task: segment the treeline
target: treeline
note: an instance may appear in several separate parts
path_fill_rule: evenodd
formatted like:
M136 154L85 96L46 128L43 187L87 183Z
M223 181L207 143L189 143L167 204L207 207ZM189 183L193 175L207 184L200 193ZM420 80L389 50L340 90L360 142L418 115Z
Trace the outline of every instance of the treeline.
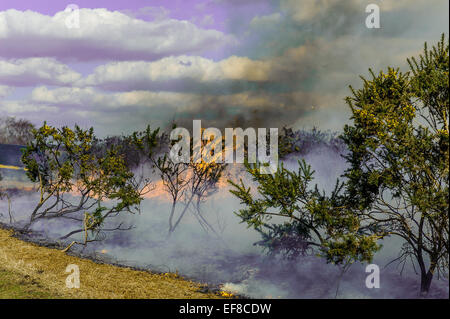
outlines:
M322 131L315 127L310 130L303 129L299 130L294 130L290 128L283 127L280 135L279 136L279 156L282 158L290 154L305 155L316 149L327 149L338 154L343 154L346 150L346 145L340 137L338 132Z
M4 118L0 118L0 144L4 144L25 145L33 139L33 135L32 131L34 128L33 124L27 120L23 119L17 119L13 117L8 117Z
M316 128L309 130L304 129L294 130L291 128L284 127L279 135L279 157L282 158L290 154L305 155L315 149L321 148L325 148L342 155L345 151L345 145L340 137L338 132L323 131ZM33 130L35 127L29 120L12 117L0 118L0 144L25 145L33 139ZM104 151L112 146L120 147L120 151L123 156L128 167L132 169L137 168L140 161L142 161L141 154L133 143L131 143L130 136L122 135L118 136L111 136L97 140L97 148ZM157 136L158 140L157 143L161 150L169 147L170 141L167 133L163 132ZM247 151L248 148L245 140L244 150Z

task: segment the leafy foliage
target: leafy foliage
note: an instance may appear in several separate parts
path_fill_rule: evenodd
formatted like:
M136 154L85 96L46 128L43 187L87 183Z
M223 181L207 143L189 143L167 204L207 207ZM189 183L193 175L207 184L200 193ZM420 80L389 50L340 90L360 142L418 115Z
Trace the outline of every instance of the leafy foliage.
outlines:
M128 136L113 136L105 138L100 144L103 152L113 147L117 149L124 160L127 167L132 170L138 169L143 165L154 155L162 150L168 143L168 139L166 133L159 134L160 130L158 129L152 130L149 125L143 132L135 132Z
M77 233L89 231L96 236L91 240L97 240L103 228L105 219L111 217L117 216L120 212L125 211L133 213L137 211L142 198L133 179L134 175L126 166L123 159L116 148L112 147L103 154L97 150L98 140L94 134L93 129L84 130L77 126L73 130L67 127L55 128L45 124L38 129L33 130L34 139L28 143L23 151L22 160L27 171L27 175L31 181L39 184L40 199L32 213L27 227L39 219L64 218L80 221L84 224L82 228L74 230L62 238L66 238ZM85 212L84 217L80 216L81 211ZM120 225L113 229L122 229Z
M241 179L240 184L229 181L233 188L230 192L238 197L245 208L240 210L237 214L249 227L253 227L263 235L263 240L258 243L268 249L270 253L281 253L287 257L294 258L300 255L310 254L323 256L330 262L337 264L346 265L356 261L370 261L374 253L380 247L376 244L377 236L367 235L356 214L349 207L346 199L342 194L342 184L337 181L335 188L329 197L316 187L311 187L314 173L305 161L299 161L299 167L297 171L288 171L282 163L275 174L261 174L259 170L260 164L245 164L248 171L257 185L257 194L252 194L251 188L246 186ZM274 217L287 220L281 224L271 224L267 223Z
M411 69L410 73L402 73L397 69L389 68L387 72L376 75L371 71L372 80L363 79L363 87L357 91L351 88L353 96L346 98L352 112L353 125L347 125L344 129L343 139L348 146L349 152L347 159L351 166L346 172L348 197L353 201L353 206L364 212L364 218L380 236L396 235L404 239L406 243L398 260L405 262L407 257L413 257L419 266L422 278L421 291L428 292L434 272L448 272L448 253L449 143L449 64L448 47L443 36L440 42L430 50L425 45L424 54L408 60Z
M405 74L394 68L376 74L370 69L371 80L363 78L363 87L357 91L351 87L352 95L345 100L352 110L352 125L345 125L342 137L346 150L344 154L350 168L345 172L343 185L338 182L330 197L309 186L314 175L305 163L301 163L297 172L288 171L281 165L277 173L270 175L260 175L257 166L245 165L257 186L256 194L241 181L239 184L229 181L234 188L231 192L240 199L245 208L237 213L244 222L261 232L263 239L260 243L273 253L281 252L290 258L310 252L317 252L331 262L346 265L355 260L370 261L378 247L377 240L387 236L400 236L405 242L397 260L403 263L412 258L418 266L421 274L421 293L428 293L435 272L448 276L449 220L449 46L443 35L441 41L430 50L425 43L424 53L417 58L408 59L411 71ZM287 131L282 139L289 153L295 143L295 133ZM288 219L284 223L268 224L268 219L274 217Z

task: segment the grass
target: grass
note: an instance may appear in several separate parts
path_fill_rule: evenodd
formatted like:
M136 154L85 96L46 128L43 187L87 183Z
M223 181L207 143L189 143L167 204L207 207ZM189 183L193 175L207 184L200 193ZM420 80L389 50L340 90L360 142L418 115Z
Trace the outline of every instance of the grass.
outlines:
M0 268L0 299L48 299L59 298L60 296L48 290L33 279L28 276L24 276L18 273L6 270Z
M185 299L222 298L228 296L200 292L201 284L183 279L175 274L157 274L104 264L99 264L89 260L67 255L59 250L42 247L35 244L22 241L12 236L13 231L0 228L0 298L96 298L104 299L117 298L122 299L126 298L141 299ZM69 263L78 265L80 272L80 288L67 288L65 283L68 275L65 271Z

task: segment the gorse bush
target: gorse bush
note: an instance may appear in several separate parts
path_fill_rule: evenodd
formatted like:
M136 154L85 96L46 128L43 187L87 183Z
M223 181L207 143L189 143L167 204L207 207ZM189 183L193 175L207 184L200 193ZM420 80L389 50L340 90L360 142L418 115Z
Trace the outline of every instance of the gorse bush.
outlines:
M244 208L235 213L245 222L259 231L264 239L260 243L272 253L281 253L290 258L309 252L317 251L329 261L346 265L356 260L369 262L378 248L377 239L396 235L404 241L397 261L404 263L411 260L421 274L421 293L428 294L434 274L448 276L449 219L449 46L443 35L441 41L430 50L425 43L424 53L417 58L408 59L411 72L403 73L393 68L376 74L370 69L371 79L362 78L364 86L357 90L350 87L352 94L346 100L352 112L352 124L346 126L337 147L346 149L344 155L349 167L343 176L344 183L339 183L329 197L310 186L313 176L308 165L302 162L298 171L288 171L281 165L277 173L270 175L260 175L253 165L245 165L257 186L255 193L243 183L230 182L233 188L231 192L240 199ZM286 129L282 138L289 154L293 147L300 154L300 144L306 140L313 143L302 144L304 151L316 143L328 143L322 134L315 132L306 139ZM281 224L268 224L272 216L283 217L286 221Z
M424 53L417 58L408 59L411 72L403 73L397 69L389 68L387 72L375 73L371 71L371 79L363 79L363 87L358 90L351 88L353 95L347 98L347 102L351 109L353 124L345 126L343 138L349 149L349 153L346 158L351 167L345 172L348 196L361 213L361 218L371 225L375 233L381 236L397 236L405 241L398 259L401 263L410 260L420 270L421 280L421 293L428 293L434 273L448 275L449 221L449 47L442 35L441 41L430 50L425 43Z
M245 164L248 172L257 185L256 194L252 194L251 188L246 186L242 179L237 183L229 181L232 187L231 193L239 198L244 207L236 213L242 220L262 234L263 240L257 243L265 248L272 254L281 254L289 258L294 258L300 255L321 255L328 261L346 267L355 261L370 261L379 247L376 243L378 237L369 233L353 210L343 192L343 184L337 182L334 191L328 196L312 184L314 172L305 161L300 161L298 171L289 171L281 164L275 174L261 174L259 169L260 164ZM281 218L286 221L281 224L269 224L273 217Z
M116 216L123 212L135 213L139 211L139 206L142 199L138 183L134 180L134 175L126 166L123 158L116 147L110 147L104 152L99 152L98 147L99 143L92 128L88 130L84 130L77 126L73 130L67 127L55 128L44 124L41 128L33 130L33 138L23 151L22 161L25 166L27 175L31 181L38 184L39 200L36 206L31 213L26 229L38 220L65 219L79 222L79 226L61 238L67 238L79 233L84 233L83 241L77 243L86 244L91 241L102 239L106 230L113 230L124 229L121 224L105 229L106 220Z

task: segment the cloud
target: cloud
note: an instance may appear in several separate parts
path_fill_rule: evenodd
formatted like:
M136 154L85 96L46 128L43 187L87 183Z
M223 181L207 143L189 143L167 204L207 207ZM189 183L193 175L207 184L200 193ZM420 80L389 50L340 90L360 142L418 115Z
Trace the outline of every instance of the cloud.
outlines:
M1 110L10 114L26 114L32 112L57 112L58 108L54 106L50 106L38 104L34 104L27 101L12 101L6 100L8 101L0 101L0 108Z
M283 18L283 16L278 12L269 15L261 16L257 16L253 18L250 22L250 26L253 28L269 27L279 23Z
M1 85L0 86L0 98L2 98L6 97L11 94L14 90L14 88L9 86Z
M362 0L310 0L306 1L290 0L281 0L280 4L281 10L291 16L292 19L298 23L302 23L317 20L315 21L328 19L327 20L336 22L344 16L348 19L355 15L358 17L366 14L365 9L368 4L378 4L382 12L380 13L401 10L407 10L430 4L428 0L386 0L380 1Z
M198 56L190 56L168 57L154 62L136 61L114 62L99 66L88 76L77 82L78 86L83 87L90 86L112 91L131 91L135 90L185 92L209 95L233 94L248 91L264 92L270 94L274 92L319 89L333 89L326 85L334 81L335 87L339 86L344 89L348 86L341 84L350 81L361 73L366 71L369 67L382 68L389 64L404 63L406 59L405 52L420 48L421 43L414 39L376 38L361 38L357 36L342 36L333 40L318 37L299 46L286 49L281 55L258 60L245 57L232 56L216 62L212 60ZM374 45L381 47L390 47L388 56L380 55L378 51L373 50ZM354 50L352 43L358 43L360 49ZM400 42L401 46L395 44Z
M127 9L119 11L131 17L140 19L145 18L143 19L159 20L163 20L168 18L170 13L170 10L161 6L147 6L134 10Z
M392 11L410 9L415 7L424 6L428 6L430 1L426 0L383 0L379 5L381 10L384 11Z
M19 11L12 9L0 12L0 55L7 58L52 57L66 61L132 60L153 60L172 55L190 54L214 50L222 46L237 42L234 38L212 29L206 30L198 27L190 22L171 19L148 21L139 20L117 11L112 12L105 9L80 9L79 13L80 21L80 28L68 28L65 23L71 13L62 11L50 16L31 11Z
M329 10L329 8L337 4L340 0L315 0L307 1L285 0L281 0L281 10L288 12L294 21L301 22L310 21L315 18L320 14ZM349 2L346 0L344 0L344 2ZM355 0L351 1L355 3Z
M168 57L154 62L136 61L113 62L97 67L95 71L77 84L81 86L97 86L109 90L124 91L128 90L179 91L221 93L228 90L233 82L264 82L269 81L270 62L253 60L246 57L233 56L217 62L209 59L197 56L181 56L177 57ZM245 84L243 83L240 89L245 90Z
M58 107L62 117L67 112L76 112L79 117L89 117L89 120L94 120L93 114L97 114L95 120L101 122L117 120L115 129L127 131L137 126L129 124L138 122L141 128L150 122L159 126L165 127L174 119L180 126L191 127L193 119L201 119L205 126L214 126L219 128L240 126L245 127L279 127L292 122L300 116L309 112L316 108L326 108L335 97L331 95L297 91L293 92L275 93L260 91L248 91L232 94L215 95L172 92L135 91L128 92L112 93L103 92L91 87L83 88L63 88L49 89L45 87L39 87L33 90L29 103L48 105Z
M119 133L142 128L148 123L163 127L173 120L183 126L190 127L193 119L201 119L204 126L227 127L279 127L285 125L316 125L323 128L333 127L338 129L348 116L343 97L349 94L348 84L359 87L361 82L359 75L367 76L369 66L377 71L390 65L406 68L406 57L415 56L423 47L424 42L434 43L448 26L448 1L426 6L422 0L409 3L387 0L380 3L382 28L378 30L367 29L364 22L367 15L364 6L372 1L347 0L295 1L282 0L280 7L261 11L252 11L253 15L234 17L228 21L228 31L240 37L239 47L229 47L219 60L203 53L206 47L225 44L229 37L217 31L202 29L187 21L169 20L162 9L150 23L120 13L101 9L82 11L81 30L65 29L63 12L51 17L31 12L24 13L12 10L0 13L0 57L6 55L13 59L5 60L10 69L26 70L29 74L5 75L7 68L0 68L0 85L11 87L22 85L40 85L33 90L29 100L10 102L8 110L29 108L26 117L37 119L54 119L56 123L88 122L107 134ZM82 77L61 62L98 60L101 64L92 62L73 64L87 76ZM239 5L240 16L254 7L235 2L232 7ZM25 64L44 54L52 54L48 61ZM58 110L43 111L31 112L39 107L50 107ZM24 24L12 17L26 17L28 22ZM21 54L34 57L25 60ZM148 9L149 15L159 11ZM2 92L11 92L6 87ZM191 28L196 32L185 32ZM256 1L246 1L256 5Z
M234 56L217 62L197 56L168 57L154 62L128 61L110 63L97 67L92 74L77 82L78 87L57 88L37 87L31 94L31 103L56 106L63 110L72 110L81 118L95 119L99 125L111 125L114 118L117 122L115 130L139 126L143 127L148 122L164 127L174 120L181 126L191 127L193 119L201 119L205 125L219 127L276 127L307 124L313 120L315 125L333 123L333 129L340 126L334 122L342 122L343 114L347 116L343 98L349 94L348 85L360 86L359 74L367 75L367 68L381 69L389 65L401 65L412 50L420 50L421 42L415 39L377 38L360 39L356 36L343 36L332 41L321 38L287 50L280 56L259 60ZM388 54L380 55L373 47L389 47ZM353 50L352 43L360 43L359 50ZM319 118L313 113L320 114Z
M135 107L141 107L150 108L158 106L167 106L188 107L192 102L195 95L191 94L164 92L136 91L117 93L106 93L99 91L92 87L80 88L72 88L66 87L54 89L48 89L45 85L34 89L31 94L31 101L34 103L43 103L56 106L69 108L102 111L113 111L121 108L125 109Z
M214 24L214 20L215 21L213 16L211 15L206 15L201 19L200 24L204 26L205 26Z
M51 58L31 58L27 59L7 60L0 60L0 84L4 84L12 86L29 86L46 84L47 85L71 85L76 81L81 79L81 74L74 71L67 66Z

